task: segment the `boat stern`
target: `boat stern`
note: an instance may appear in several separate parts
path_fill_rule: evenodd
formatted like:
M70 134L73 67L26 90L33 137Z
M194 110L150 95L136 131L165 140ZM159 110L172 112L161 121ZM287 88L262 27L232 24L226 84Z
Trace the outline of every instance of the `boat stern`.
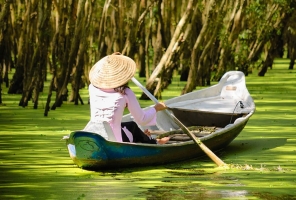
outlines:
M69 139L66 140L67 147L70 157L73 161L78 167L86 168L90 168L94 165L98 165L98 162L102 162L102 163L107 159L107 155L102 147L100 139L104 139L101 137L97 137L100 136L94 133L93 133L82 131L75 131L70 134Z

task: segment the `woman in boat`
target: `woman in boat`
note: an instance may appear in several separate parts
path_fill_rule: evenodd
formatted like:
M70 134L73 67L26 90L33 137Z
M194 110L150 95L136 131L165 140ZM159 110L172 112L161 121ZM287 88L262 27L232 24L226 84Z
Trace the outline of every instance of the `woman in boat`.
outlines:
M137 99L134 93L128 86L128 82L134 75L136 71L136 63L130 58L119 53L115 53L105 57L98 61L90 70L89 77L91 83L89 87L90 103L91 117L90 121L84 130L94 130L98 125L104 121L109 123L117 142L136 142L156 144L165 144L170 139L167 137L155 140L151 137L148 130L142 131L137 124L144 126L156 125L156 112L167 108L164 103L159 103L145 110L141 108ZM127 122L121 122L125 107L129 110L135 121Z

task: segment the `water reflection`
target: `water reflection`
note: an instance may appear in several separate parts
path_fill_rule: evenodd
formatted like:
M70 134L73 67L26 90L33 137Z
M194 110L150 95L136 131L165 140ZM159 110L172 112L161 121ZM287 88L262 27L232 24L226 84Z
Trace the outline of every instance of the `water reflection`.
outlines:
M240 200L248 199L248 192L245 190L211 190L211 188L207 188L203 187L200 185L192 184L194 185L190 184L187 186L158 186L154 188L149 189L145 194L147 197L145 198L149 200L160 199L164 200L179 199L207 199L211 200L211 199L215 200L220 199L242 199Z

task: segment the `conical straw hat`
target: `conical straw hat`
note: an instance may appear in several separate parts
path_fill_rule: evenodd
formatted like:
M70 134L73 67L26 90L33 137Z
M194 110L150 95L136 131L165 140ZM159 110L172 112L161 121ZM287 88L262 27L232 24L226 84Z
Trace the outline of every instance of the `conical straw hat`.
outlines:
M98 61L91 69L89 75L90 82L96 87L98 88L107 89L116 88L128 82L134 75L136 71L136 64L133 59L123 55L113 54L105 57Z

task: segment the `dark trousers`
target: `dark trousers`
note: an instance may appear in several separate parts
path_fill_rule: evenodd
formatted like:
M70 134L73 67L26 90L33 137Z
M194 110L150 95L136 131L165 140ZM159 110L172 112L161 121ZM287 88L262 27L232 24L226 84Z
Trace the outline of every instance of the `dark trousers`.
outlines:
M125 127L132 133L133 137L133 141L129 141L129 140L124 131L121 128L122 138L123 142L128 142L141 143L145 143L156 144L156 140L154 139L149 138L138 126L134 121L129 121L131 122L122 122L121 125L122 128Z

